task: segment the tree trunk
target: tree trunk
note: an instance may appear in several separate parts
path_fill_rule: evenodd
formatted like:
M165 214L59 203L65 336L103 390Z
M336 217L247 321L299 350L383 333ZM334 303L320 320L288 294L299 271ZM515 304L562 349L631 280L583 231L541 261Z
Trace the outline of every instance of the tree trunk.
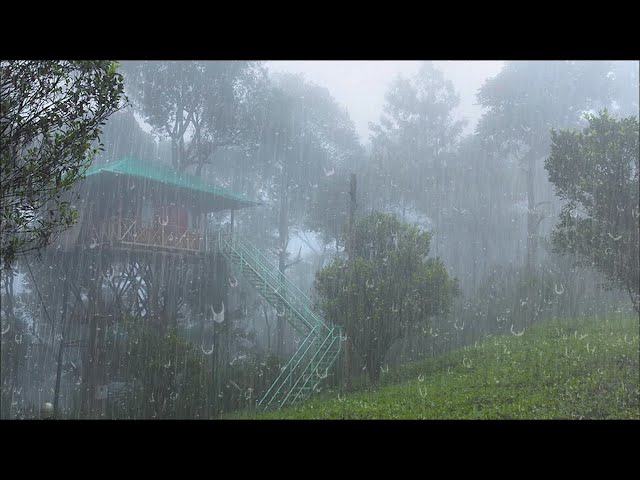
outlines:
M352 273L355 260L355 220L356 202L357 182L356 175L352 173L350 179L350 202L348 224L348 229L349 233L347 242L349 263ZM346 338L344 346L345 350L345 389L350 390L352 386L352 325L353 323L350 315L347 315L345 328ZM354 303L350 300L349 305Z
M11 407L13 396L13 392L17 384L18 374L18 365L19 349L15 341L10 340L0 352L2 355L1 381L0 388L2 393L0 405L2 407L0 418L5 419L10 418ZM11 340L18 333L13 302L13 274L11 266L3 270L5 283L5 299L0 308L4 308L6 314L2 316L2 329L6 330L8 328L7 334ZM7 361L6 366L3 361Z
M366 359L366 366L368 371L368 375L371 383L375 385L379 381L381 369L381 363L378 356L377 351L373 350Z
M533 154L529 154L527 173L527 202L528 206L527 217L527 270L530 274L535 267L537 242L536 241L536 228L537 224L536 219L534 182L535 176L535 157Z
M278 242L279 252L279 279L283 283L286 266L287 249L289 238L289 217L288 212L289 208L288 187L288 179L283 174L283 179L280 197L279 222L279 238ZM285 321L286 315L277 316L276 337L276 351L279 357L284 356L284 351ZM284 304L281 304L279 311L284 312ZM280 293L284 296L285 292Z
M67 307L69 284L68 273L65 269L65 280L63 296L63 306L61 320L61 337L58 354L57 362L56 379L54 395L54 415L56 418L60 418L59 407L59 397L61 380L62 366L64 354L64 349L66 338L66 328L69 323L66 318L67 314Z
M177 170L178 170L179 166L178 159L179 155L178 150L178 145L176 140L172 137L171 140L171 155L172 167Z

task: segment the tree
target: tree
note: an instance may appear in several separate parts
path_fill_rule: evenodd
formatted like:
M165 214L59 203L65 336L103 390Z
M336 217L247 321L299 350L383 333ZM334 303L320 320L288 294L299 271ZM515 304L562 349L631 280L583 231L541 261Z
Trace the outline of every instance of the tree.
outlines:
M422 325L435 315L446 315L449 311L454 296L458 294L457 280L450 278L442 261L437 258L428 258L431 234L399 221L394 216L378 212L374 212L356 222L354 233L354 256L351 266L346 258L338 257L316 275L315 287L320 298L320 305L328 319L344 327L356 350L365 362L370 380L375 383L379 378L381 365L388 350L394 342L409 334L412 329Z
M477 96L479 103L489 110L481 117L476 131L484 138L492 143L494 152L506 158L512 155L517 159L526 177L527 225L527 268L532 271L537 261L538 233L542 220L548 216L543 214L542 207L551 204L551 193L546 186L536 182L537 172L542 166L542 159L547 155L550 142L549 132L553 128L564 128L577 127L580 123L583 112L611 104L612 98L612 81L609 74L613 69L611 62L544 61L508 62L498 75L487 80L480 89Z
M318 191L335 181L337 168L348 166L360 150L354 126L346 111L337 104L327 89L306 81L299 75L281 74L275 75L267 96L268 113L262 129L262 141L256 162L262 184L258 189L266 193L265 203L270 207L268 225L277 225L277 237L269 247L276 251L278 258L277 264L280 275L284 275L287 269L301 261L299 254L294 260L289 260L289 247L292 225L304 223L307 207L318 200ZM284 346L285 317L279 317L277 329L277 352L282 355ZM265 236L263 228L260 234L264 243Z
M390 192L399 196L390 201L400 203L404 214L407 204L419 205L426 212L435 216L439 214L442 193L446 188L445 171L446 157L453 151L465 122L453 120L452 111L459 105L459 99L450 80L446 79L441 71L435 68L431 62L424 62L417 74L411 78L398 77L392 84L387 93L380 125L371 124L373 157L387 188L391 186ZM403 188L394 188L398 183Z
M639 239L640 218L639 179L639 125L637 117L629 117L618 120L610 115L606 109L596 115L586 115L589 125L580 132L566 130L552 131L551 153L545 162L545 167L558 195L568 203L562 208L559 221L552 235L553 250L559 253L574 253L582 265L592 267L605 275L612 284L628 291L635 309L639 311L640 290Z
M62 230L75 223L76 215L66 194L83 175L102 145L95 146L95 141L99 141L102 127L109 116L119 109L124 98L123 79L117 70L117 63L109 61L19 61L0 61L0 91L1 189L0 200L2 231L0 256L5 265L9 267L16 255L46 247Z
M211 164L215 154L220 148L250 146L257 122L256 115L259 110L259 93L265 79L265 72L260 62L230 61L147 61L126 63L127 87L131 92L136 108L153 128L155 133L171 141L171 165L180 172L195 165L195 174L199 176L205 164Z

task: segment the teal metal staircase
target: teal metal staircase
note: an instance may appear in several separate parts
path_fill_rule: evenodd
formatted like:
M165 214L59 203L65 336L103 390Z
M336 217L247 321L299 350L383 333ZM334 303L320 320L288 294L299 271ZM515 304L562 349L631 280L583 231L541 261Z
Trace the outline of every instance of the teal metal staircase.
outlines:
M314 390L319 391L319 385L328 375L329 370L338 357L341 347L341 333L339 327L331 325L313 310L311 300L294 284L275 267L258 249L245 239L241 239L237 234L233 235L218 231L218 249L232 267L256 288L259 292L277 311L279 316L283 316L303 338L291 359L287 362L274 382L257 404L258 408L264 410L281 407L292 404L310 395Z

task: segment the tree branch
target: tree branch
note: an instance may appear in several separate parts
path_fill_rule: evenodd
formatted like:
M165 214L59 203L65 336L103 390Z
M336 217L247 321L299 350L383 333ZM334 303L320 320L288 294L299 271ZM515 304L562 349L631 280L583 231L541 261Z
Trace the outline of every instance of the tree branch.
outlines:
M290 267L302 261L301 254L301 246L300 248L297 257L295 260L288 264L285 264L285 270Z

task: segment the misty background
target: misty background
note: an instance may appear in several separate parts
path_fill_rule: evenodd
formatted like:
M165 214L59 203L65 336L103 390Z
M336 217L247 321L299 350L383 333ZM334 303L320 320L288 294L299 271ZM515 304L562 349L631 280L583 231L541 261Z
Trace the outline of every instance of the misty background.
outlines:
M550 180L552 131L581 131L589 126L587 115L607 111L616 119L638 116L638 61L482 61L337 61L119 62L130 103L108 119L100 137L105 149L92 161L97 172L78 185L78 225L55 240L42 256L27 255L3 275L3 333L13 350L4 349L2 418L34 418L55 395L64 418L214 418L249 409L268 396L306 340L296 327L297 316L320 318L333 328L327 337L354 341L336 353L335 363L315 364L315 376L302 396L370 386L413 363L469 348L485 338L502 335L516 338L547 320L637 318L637 296L629 282L616 282L593 262L580 261L579 248L559 251L552 238L560 220L587 218L586 212L570 204ZM175 232L201 234L187 255L164 251L145 257L132 246L119 246L109 236L127 220L151 224L160 231L179 223ZM134 161L144 161L167 172L161 185L196 178L237 202L211 208L203 199L177 208L179 193L165 204L151 204L158 179L141 178ZM612 243L623 237L624 249L612 256L617 243L602 244L601 253L612 258L615 274L637 263L637 234L607 230L597 234ZM263 277L244 277L234 253L244 248L264 268ZM614 184L608 209L637 221L637 205L616 193ZM633 180L619 183L621 193L633 190ZM115 187L96 181L114 177ZM425 267L421 273L410 273L417 263ZM581 174L578 162L568 170ZM358 271L356 277L344 277L346 271Z

